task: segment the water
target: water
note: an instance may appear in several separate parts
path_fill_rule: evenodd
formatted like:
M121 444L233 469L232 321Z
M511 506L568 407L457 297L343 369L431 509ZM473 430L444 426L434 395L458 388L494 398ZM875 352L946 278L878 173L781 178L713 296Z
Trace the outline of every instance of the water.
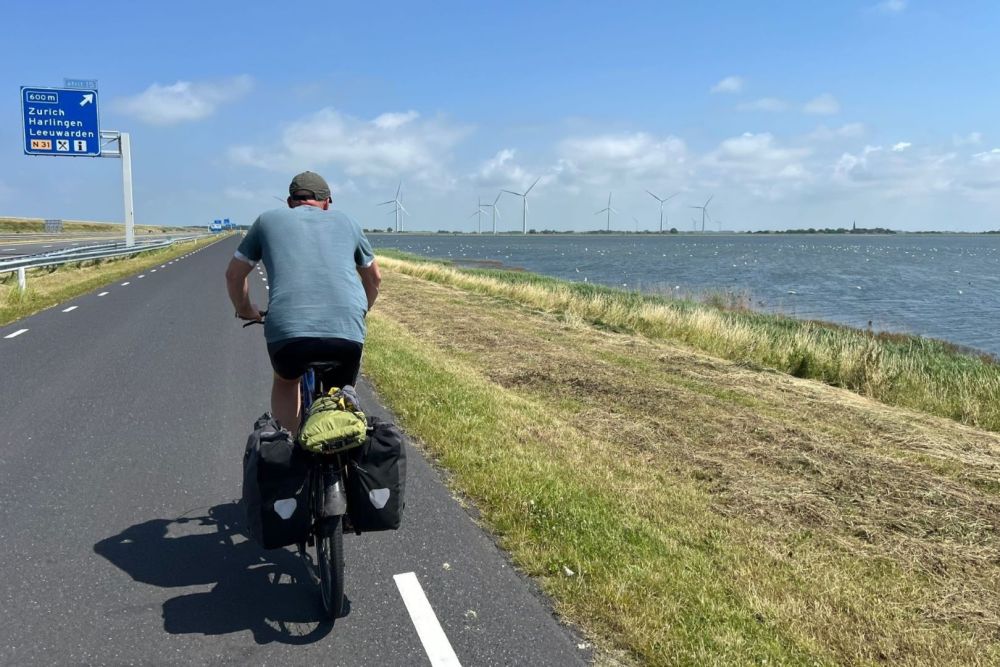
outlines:
M395 248L425 256L462 262L490 260L549 276L659 294L698 295L716 291L741 294L752 308L804 318L825 320L862 328L916 334L942 339L1000 356L1000 235L937 236L905 235L881 236L765 235L517 236L396 235L388 234L371 236L375 248Z

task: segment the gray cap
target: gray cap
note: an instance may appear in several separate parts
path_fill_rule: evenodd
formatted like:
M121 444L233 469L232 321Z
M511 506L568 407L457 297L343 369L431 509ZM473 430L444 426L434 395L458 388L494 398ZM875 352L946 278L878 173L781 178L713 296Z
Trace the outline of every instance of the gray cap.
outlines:
M325 201L331 198L331 191L326 181L319 175L310 171L305 171L295 176L292 180L289 186L289 194L292 195L299 191L304 190L313 193L317 201Z

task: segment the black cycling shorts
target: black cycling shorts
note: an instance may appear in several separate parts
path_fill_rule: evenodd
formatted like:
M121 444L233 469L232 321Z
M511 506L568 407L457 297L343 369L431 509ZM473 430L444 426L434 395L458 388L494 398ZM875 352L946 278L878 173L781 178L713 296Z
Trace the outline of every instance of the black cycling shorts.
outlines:
M355 341L338 338L293 338L267 344L267 348L274 371L282 378L291 380L302 376L310 363L321 362L340 362L340 367L325 374L327 385L342 387L347 384L354 385L359 374L363 345Z

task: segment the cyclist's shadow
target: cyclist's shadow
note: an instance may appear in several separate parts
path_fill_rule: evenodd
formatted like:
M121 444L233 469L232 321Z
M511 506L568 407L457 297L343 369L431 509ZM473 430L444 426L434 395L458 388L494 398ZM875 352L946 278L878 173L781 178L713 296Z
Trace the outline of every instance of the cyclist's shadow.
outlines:
M302 558L290 551L282 549L264 551L244 537L239 527L243 520L241 508L235 502L212 507L202 516L186 516L175 519L154 519L130 527L118 534L98 542L94 547L95 552L123 570L136 581L165 588L213 585L211 591L190 593L167 600L163 605L164 630L173 634L196 633L214 635L250 630L258 644L273 642L304 644L319 640L330 632L333 624L326 619L319 601L319 590Z

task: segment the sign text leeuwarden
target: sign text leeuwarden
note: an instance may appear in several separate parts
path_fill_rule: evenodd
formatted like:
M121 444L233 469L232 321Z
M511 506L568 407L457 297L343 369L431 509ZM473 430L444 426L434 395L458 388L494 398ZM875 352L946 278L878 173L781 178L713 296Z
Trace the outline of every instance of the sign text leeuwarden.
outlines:
M21 87L21 96L23 119L24 153L34 155L81 156L100 156L100 138L97 90Z

